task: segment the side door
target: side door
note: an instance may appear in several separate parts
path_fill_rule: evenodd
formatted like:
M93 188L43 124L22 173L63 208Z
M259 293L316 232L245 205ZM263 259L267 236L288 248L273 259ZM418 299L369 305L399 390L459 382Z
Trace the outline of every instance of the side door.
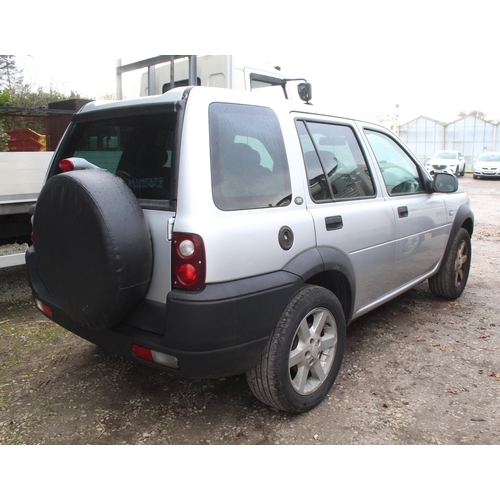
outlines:
M393 270L396 260L395 233L395 222L391 207L379 191L373 175L360 146L358 134L349 122L332 122L301 118L296 120L296 127L300 138L308 180L309 194L307 201L307 208L314 220L317 244L318 248L325 247L327 255L329 248L341 253L349 259L355 274L356 290L356 298L354 306L354 315L391 291L394 287Z
M428 193L424 190L423 173L411 156L397 140L385 131L365 127L364 131L380 169L385 186L387 203L392 207L396 224L396 236L397 248L395 272L396 286L402 286L427 274L437 266L443 253L448 235L446 209L442 194Z

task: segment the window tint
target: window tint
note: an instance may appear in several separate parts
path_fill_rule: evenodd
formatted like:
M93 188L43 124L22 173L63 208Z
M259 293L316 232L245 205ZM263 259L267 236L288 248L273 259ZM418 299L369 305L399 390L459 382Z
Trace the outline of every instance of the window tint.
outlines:
M367 166L358 143L351 128L347 126L332 124L298 121L297 126L302 147L308 177L311 196L314 201L330 201L334 199L349 199L373 196L375 192L370 172Z
M210 106L211 167L213 198L217 207L222 210L239 210L289 205L291 201L291 185L283 138L277 117L271 109L262 107L231 104L215 103Z
M170 178L176 118L174 114L160 114L152 116L145 116L123 117L98 121L77 123L69 141L65 146L61 157L80 157L122 178L138 198L149 199L166 200L170 198Z
M364 130L369 141L381 170L389 195L394 195L409 194L424 191L422 182L419 176L417 166L402 148L390 137L382 133L369 130Z

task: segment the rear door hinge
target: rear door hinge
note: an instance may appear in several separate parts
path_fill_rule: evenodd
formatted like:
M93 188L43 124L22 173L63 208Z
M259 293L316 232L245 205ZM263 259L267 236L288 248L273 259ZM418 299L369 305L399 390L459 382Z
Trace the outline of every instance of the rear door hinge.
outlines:
M168 241L172 241L174 226L175 221L175 217L171 217L168 221L167 234L167 239Z

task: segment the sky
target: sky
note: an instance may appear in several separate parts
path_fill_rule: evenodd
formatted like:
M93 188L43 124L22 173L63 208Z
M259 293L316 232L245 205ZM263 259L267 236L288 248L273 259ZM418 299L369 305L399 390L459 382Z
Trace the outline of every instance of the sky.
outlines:
M251 10L246 4L218 0L206 2L187 14L178 9L173 11L139 10L130 17L121 19L120 23L110 22L117 16L105 5L89 0L87 11L99 10L99 14L63 26L56 34L46 29L43 37L35 43L23 40L16 55L29 80L38 85L68 92L74 90L83 95L97 99L116 90L115 68L117 59L128 62L165 53L222 54L247 54L281 67L286 76L305 78L313 84L313 104L327 106L334 114L371 120L382 114L398 114L400 124L422 115L446 122L455 120L459 112L481 110L492 120L500 119L500 102L498 78L499 51L497 14L492 1L456 2L445 0L396 1L390 0L340 2L336 1L281 4L289 8L273 8L273 2L253 1ZM136 82L125 82L125 94L132 96L139 88L139 76L135 75ZM230 12L224 23L216 13ZM31 20L27 19L23 29L28 34Z

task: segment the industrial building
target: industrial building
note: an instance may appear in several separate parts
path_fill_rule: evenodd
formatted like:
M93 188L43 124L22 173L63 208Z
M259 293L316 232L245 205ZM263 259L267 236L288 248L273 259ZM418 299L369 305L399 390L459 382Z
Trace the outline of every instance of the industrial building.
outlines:
M500 126L496 123L479 117L473 113L450 123L441 122L425 116L421 116L398 127L398 135L411 149L424 164L435 151L447 149L460 151L464 155L466 162L466 171L472 171L472 165L481 153L488 151L500 151Z

